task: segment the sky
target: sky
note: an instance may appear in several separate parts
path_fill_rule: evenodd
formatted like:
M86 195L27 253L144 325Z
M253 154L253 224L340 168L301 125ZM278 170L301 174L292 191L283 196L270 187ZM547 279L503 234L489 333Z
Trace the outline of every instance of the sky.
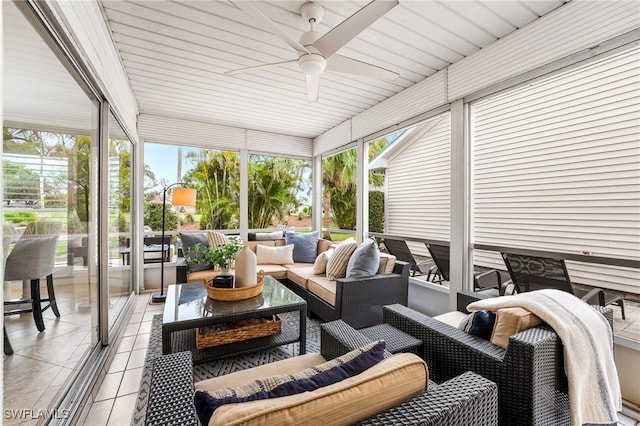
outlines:
M149 166L150 170L154 172L157 180L164 179L168 185L179 181L181 177L177 176L178 147L170 145L146 143L144 150L144 163ZM197 149L182 147L182 174L184 175L191 167L190 161L187 157L187 153L197 151Z

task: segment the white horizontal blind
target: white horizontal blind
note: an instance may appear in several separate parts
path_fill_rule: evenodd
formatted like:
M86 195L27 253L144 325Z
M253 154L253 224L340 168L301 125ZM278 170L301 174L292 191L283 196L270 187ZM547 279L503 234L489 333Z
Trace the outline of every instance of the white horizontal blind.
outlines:
M389 166L386 172L387 185L385 233L402 236L449 241L450 207L450 128L451 122L448 112L426 123L426 131L419 132L395 157L389 159ZM417 254L428 255L424 244L411 243L412 251Z
M573 253L589 252L594 255L618 258L640 259L640 53L637 47L515 90L508 91L472 105L473 170L473 233L474 243ZM575 282L638 293L640 289L640 270L569 263L570 275Z

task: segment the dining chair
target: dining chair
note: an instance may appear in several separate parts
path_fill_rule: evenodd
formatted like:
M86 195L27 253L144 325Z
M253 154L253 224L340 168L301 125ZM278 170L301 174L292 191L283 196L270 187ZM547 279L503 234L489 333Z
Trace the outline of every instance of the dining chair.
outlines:
M4 306L13 306L31 303L31 308L21 308L5 311L3 315L14 315L28 312L32 312L37 329L42 332L45 328L42 312L50 307L56 317L61 317L57 306L53 284L53 272L55 264L55 257L58 238L58 234L48 235L28 235L24 235L18 240L6 259L4 281L11 281L17 280L30 282L30 297L4 301ZM48 297L43 299L40 294L40 281L41 277L46 277ZM49 303L43 307L41 303Z

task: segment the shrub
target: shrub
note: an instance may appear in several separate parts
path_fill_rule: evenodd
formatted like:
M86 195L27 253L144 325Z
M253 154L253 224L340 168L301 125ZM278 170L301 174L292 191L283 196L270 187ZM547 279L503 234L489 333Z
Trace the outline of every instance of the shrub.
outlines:
M380 191L369 191L369 232L383 233L384 229L384 192Z

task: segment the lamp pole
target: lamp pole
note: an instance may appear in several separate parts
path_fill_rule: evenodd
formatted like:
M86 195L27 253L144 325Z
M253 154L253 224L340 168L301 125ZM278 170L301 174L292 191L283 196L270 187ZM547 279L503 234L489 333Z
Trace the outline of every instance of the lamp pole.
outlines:
M185 185L181 182L177 182L163 188L162 211L162 219L161 226L162 230L161 237L161 292L152 295L152 303L164 303L166 299L166 296L164 292L164 280L165 242L165 221L166 201L166 197L168 190L174 186L179 185ZM167 254L171 253L170 252L170 242L167 246ZM195 194L194 196L193 205L195 205Z

